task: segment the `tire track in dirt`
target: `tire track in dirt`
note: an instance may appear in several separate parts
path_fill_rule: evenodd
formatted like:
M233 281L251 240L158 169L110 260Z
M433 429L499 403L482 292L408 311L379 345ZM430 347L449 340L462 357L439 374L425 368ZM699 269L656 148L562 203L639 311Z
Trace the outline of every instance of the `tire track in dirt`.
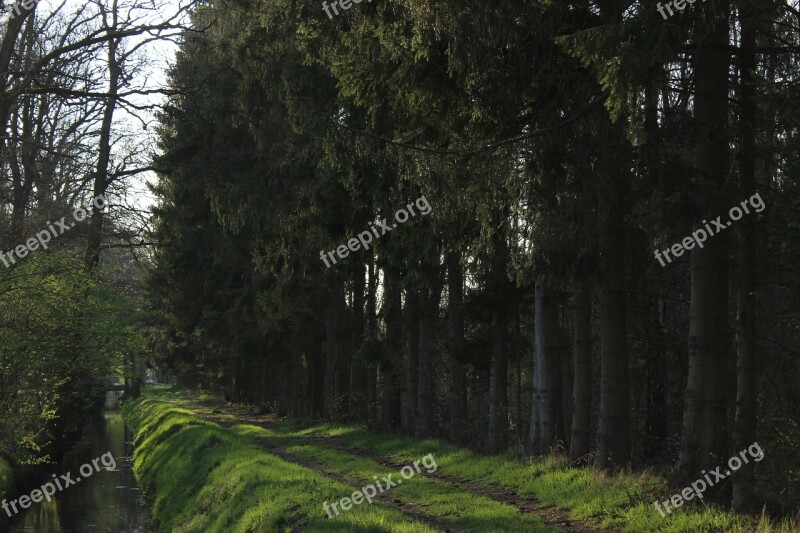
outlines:
M310 470L320 475L349 486L359 486L361 482L335 471L330 470L314 462L302 461L287 451L272 440L266 437L250 437L254 443L263 447L269 453L278 457L285 461ZM465 533L460 530L454 529L439 519L416 509L414 504L404 502L385 493L380 493L373 498L401 512L413 520L424 523L437 531L444 533ZM194 411L199 417L218 424L226 428L241 422L251 423L265 429L269 429L264 422L258 423L240 418L233 420L201 412ZM292 529L293 533L304 531L296 527Z
M568 533L618 533L618 530L596 528L584 521L570 518L568 513L551 506L546 506L534 498L524 497L507 488L495 485L485 485L442 474L437 471L426 476L451 484L456 487L516 508L520 513L537 515L549 526L558 528ZM390 467L398 470L404 466L387 457L374 454L362 448L356 448L335 437L308 436L310 437L297 437L298 442L319 443L344 452L374 461L384 466ZM253 415L229 405L210 402L198 402L194 404L213 409L223 414L235 417L237 421L274 431L280 431L275 428L275 421L267 415ZM229 423L230 420L220 419L216 422L224 421Z

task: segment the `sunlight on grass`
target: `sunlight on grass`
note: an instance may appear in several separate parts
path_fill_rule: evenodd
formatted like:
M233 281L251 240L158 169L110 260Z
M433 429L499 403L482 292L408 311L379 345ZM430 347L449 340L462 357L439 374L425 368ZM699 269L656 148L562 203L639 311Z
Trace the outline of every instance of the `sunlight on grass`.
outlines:
M297 431L297 435L312 436L334 436L351 446L367 450L376 455L390 457L397 462L408 462L423 453L435 453L440 473L456 479L499 486L513 491L522 497L535 498L544 504L567 511L574 519L585 519L597 525L629 532L649 531L670 533L720 530L731 531L787 532L800 530L789 518L776 526L764 517L757 521L747 517L740 517L721 509L686 505L683 509L664 518L655 510L653 503L657 498L670 492L664 479L646 472L641 473L623 472L611 475L586 467L570 467L566 458L553 456L537 459L520 460L512 456L484 457L435 439L420 440L403 435L370 433L362 427L321 425Z
M481 456L436 439L419 439L403 435L370 432L362 427L324 424L299 429L298 421L287 418L275 422L271 430L244 424L233 428L240 437L268 437L300 459L323 465L326 469L346 475L358 483L373 482L373 475L400 474L369 459L338 450L326 443L303 441L304 437L335 437L351 447L364 450L375 456L386 457L399 464L408 464L430 453L435 457L439 473L458 480L505 488L524 498L536 499L544 505L556 507L567 512L575 519L584 519L597 526L631 532L690 533L708 531L782 533L800 531L797 523L787 519L775 525L765 515L758 519L737 516L722 509L688 504L664 518L654 509L653 502L673 492L664 479L649 472L622 472L612 475L586 467L574 467L562 456L520 459L509 454L493 457ZM546 527L538 518L519 514L515 509L464 491L448 483L424 477L424 471L392 490L392 494L461 529L481 531L546 531ZM158 396L196 410L197 406L180 394L167 396L159 390ZM347 489L343 489L333 499L348 495ZM175 416L186 414L181 410L175 410ZM515 513L506 514L506 507Z
M522 514L516 508L456 487L450 483L426 477L427 470L421 466L421 472L408 479L403 479L397 469L386 467L374 461L332 448L322 443L308 443L301 435L279 433L250 425L238 425L231 429L244 436L269 438L302 461L312 461L328 470L344 475L358 484L374 483L375 477L381 478L391 474L391 481L400 481L399 485L390 489L391 496L424 509L424 513L437 517L455 528L466 531L497 532L517 531L538 532L560 531L546 525L540 517L530 514ZM429 452L424 452L405 462L409 465Z
M144 489L153 499L152 510L160 531L183 532L221 532L286 531L298 528L308 531L403 532L432 532L426 525L411 520L398 511L381 504L362 505L329 521L321 505L356 490L316 474L312 471L284 461L266 452L246 439L201 419L189 411L151 397L145 397L124 406L126 419L135 432L134 470Z

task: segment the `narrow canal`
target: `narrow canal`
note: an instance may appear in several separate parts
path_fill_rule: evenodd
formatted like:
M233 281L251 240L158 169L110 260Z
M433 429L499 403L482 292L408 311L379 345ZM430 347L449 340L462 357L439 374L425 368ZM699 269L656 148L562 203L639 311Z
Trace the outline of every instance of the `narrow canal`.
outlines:
M132 446L132 436L125 426L119 410L105 410L102 418L87 425L80 441L66 454L60 465L51 465L53 475L72 473L72 479L80 477L81 481L57 493L52 501L36 503L15 518L11 526L11 533L75 533L102 532L149 533L149 513L140 489L134 477L131 466ZM117 468L108 470L100 463L100 471L85 479L79 472L82 465L90 464L108 452L112 454ZM110 397L106 407L116 407L116 402Z

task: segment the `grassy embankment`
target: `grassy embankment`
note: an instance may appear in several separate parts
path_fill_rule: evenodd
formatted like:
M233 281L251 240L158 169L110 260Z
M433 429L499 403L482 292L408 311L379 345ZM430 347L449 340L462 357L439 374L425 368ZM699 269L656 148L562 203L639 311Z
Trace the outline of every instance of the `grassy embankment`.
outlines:
M307 524L308 530L390 531L421 527L393 510L380 508L386 519L366 515L380 504L358 506L332 521L321 518L321 502L338 500L379 475L398 472L373 460L389 456L397 464L408 464L430 453L436 458L438 474L479 485L501 486L521 496L530 497L568 512L573 518L586 519L597 525L629 531L691 532L706 531L794 531L789 522L777 528L762 520L760 524L715 508L685 506L664 519L653 509L654 499L666 499L671 492L663 479L645 473L608 476L592 469L570 467L563 459L549 458L543 461L521 461L513 457L483 457L434 439L421 440L399 435L375 434L358 427L320 426L298 430L290 420L276 425L270 430L242 423L226 431L177 405L203 410L178 393L162 394L140 400L129 413L129 419L138 430L135 467L147 490L156 492L155 513L163 525L188 524L190 532L194 515L203 515L202 521L224 527L230 517L250 515L249 524L271 525L258 531ZM537 516L520 514L512 507L469 492L449 482L418 475L391 491L391 495L451 527L467 531L549 531ZM268 454L253 444L253 438L268 439L299 461L345 477L353 486L347 487ZM242 475L243 484L274 487L267 497L271 505L264 507L264 497L254 497L251 489L242 490L228 478ZM229 450L221 453L208 443L217 439ZM360 449L361 455L344 450L337 443ZM362 457L364 451L373 457Z
M243 430L252 435L270 436L286 443L298 438L311 436L336 438L350 446L377 456L392 458L396 463L404 463L433 452L439 466L438 472L461 481L504 487L523 497L535 498L544 504L566 511L575 519L582 519L599 526L634 533L645 531L669 533L690 533L708 531L745 532L793 532L799 529L788 519L779 525L772 524L766 519L754 520L711 506L686 505L663 518L652 505L656 499L665 500L680 489L668 487L665 479L645 473L623 473L611 476L590 468L570 466L565 459L551 456L543 460L522 461L510 456L484 457L435 439L421 440L407 436L372 433L360 427L319 426L297 430L289 420L276 427L276 432L250 426ZM306 446L296 452L312 456L318 452Z
M431 528L381 504L362 505L329 521L322 512L322 503L353 493L356 489L323 477L308 469L286 462L255 445L248 439L200 418L190 411L178 408L160 398L147 396L124 406L126 420L135 432L135 447L134 469L144 489L152 499L152 511L160 531L187 532L287 531L298 526L306 531L407 532L431 532Z

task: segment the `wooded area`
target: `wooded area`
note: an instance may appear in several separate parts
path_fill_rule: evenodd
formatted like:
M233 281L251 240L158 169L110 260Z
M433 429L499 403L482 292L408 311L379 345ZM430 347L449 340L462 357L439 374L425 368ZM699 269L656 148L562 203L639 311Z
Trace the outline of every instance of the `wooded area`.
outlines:
M293 416L402 428L418 436L442 436L496 455L510 448L542 454L556 449L602 468L672 464L685 480L758 440L774 463L745 467L713 498L747 511L767 502L773 511L791 512L800 492L798 473L798 227L796 96L800 15L794 2L749 1L697 3L666 23L651 3L510 1L499 4L386 0L360 4L330 21L312 3L215 1L196 10L194 24L208 31L186 35L170 78L177 96L162 113L156 268L151 280L159 363L170 366L184 386L223 391L231 401L270 406ZM328 268L319 258L424 195L432 214L411 220ZM663 268L653 255L758 194L764 205Z
M127 396L138 396L145 368L171 375L181 388L220 394L226 401L297 420L366 426L369 431L442 439L492 457L560 456L607 473L650 470L680 487L757 443L765 460L749 463L705 494L704 503L783 520L800 512L800 130L800 3L796 0L675 0L669 17L651 0L509 0L500 3L446 0L375 0L328 4L290 0L93 0L79 4L5 6L0 32L0 415L0 498L8 469L46 462L99 406L110 375L127 377ZM167 73L156 64L163 44L179 50ZM58 221L67 226L45 246L35 237ZM152 210L141 188L149 172L157 176ZM131 415L151 432L146 413ZM92 205L81 219L74 213L79 205Z

